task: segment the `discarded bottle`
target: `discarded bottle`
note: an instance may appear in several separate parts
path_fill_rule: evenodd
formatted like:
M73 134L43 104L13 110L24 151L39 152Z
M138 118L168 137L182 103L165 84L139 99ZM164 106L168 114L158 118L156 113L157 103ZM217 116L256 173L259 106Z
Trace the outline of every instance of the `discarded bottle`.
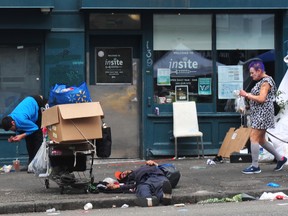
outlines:
M262 146L259 150L259 155L263 155L264 153L263 147Z

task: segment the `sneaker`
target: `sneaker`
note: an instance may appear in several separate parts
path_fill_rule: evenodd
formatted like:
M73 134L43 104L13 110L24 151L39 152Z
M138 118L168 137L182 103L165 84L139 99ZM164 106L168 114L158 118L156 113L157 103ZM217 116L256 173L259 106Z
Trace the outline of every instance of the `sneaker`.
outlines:
M135 199L135 204L142 207L148 207L157 206L159 205L159 201L158 198L153 196L154 197L149 198L141 197L137 197L136 201Z
M260 167L248 166L250 167L245 168L247 169L242 170L242 173L247 174L254 174L261 173L261 171Z
M162 200L161 200L163 205L169 205L171 204L172 196L172 187L169 181L164 181L163 184L162 188L163 194Z
M287 161L287 158L285 157L283 157L281 161L277 161L277 165L274 169L274 171L278 171L282 170L282 169L284 165Z

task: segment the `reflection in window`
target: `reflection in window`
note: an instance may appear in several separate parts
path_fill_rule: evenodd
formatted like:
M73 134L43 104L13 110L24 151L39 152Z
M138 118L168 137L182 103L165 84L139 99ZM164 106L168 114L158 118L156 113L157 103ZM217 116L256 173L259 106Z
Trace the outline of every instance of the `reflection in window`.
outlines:
M140 29L141 27L141 19L140 14L117 14L112 13L108 14L90 14L89 17L89 27L91 30L96 29L123 29L127 30L128 29Z
M154 63L153 67L154 77L154 99L156 103L171 103L178 100L204 102L212 102L212 71L211 49L212 45L211 32L211 15L154 15Z
M0 99L0 118L1 118L9 114L17 105L23 98L29 95L40 94L40 61L39 46L4 46L0 48Z
M203 102L209 102L211 98L212 92L212 62L210 58L211 52L207 51L198 52L190 50L175 50L173 51L154 51L155 60L154 65L154 90L155 100L159 103L169 103L177 101L177 95L180 94L179 91L175 92L175 89L179 89L179 87L184 87L186 86L188 90L187 94L187 98L183 100L195 100L199 99ZM208 58L204 58L206 54Z
M251 15L244 14L240 15L216 15L216 34L217 62L222 65L243 65L243 89L249 91L255 83L251 79L249 75L248 65L252 59L257 58L263 61L268 75L274 76L274 62L275 58L274 49L274 15L270 14L263 14ZM234 98L226 99L219 99L219 90L218 88L217 99L217 112L235 112L234 103ZM232 92L235 89L231 89Z

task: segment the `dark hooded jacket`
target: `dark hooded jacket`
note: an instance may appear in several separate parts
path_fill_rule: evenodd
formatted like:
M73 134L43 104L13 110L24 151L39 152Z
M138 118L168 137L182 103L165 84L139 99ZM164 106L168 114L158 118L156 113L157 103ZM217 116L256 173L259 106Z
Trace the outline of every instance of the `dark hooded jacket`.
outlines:
M122 186L121 184L121 189L126 190L132 189L137 187L140 183L144 183L149 177L154 176L165 176L163 172L156 166L154 166L144 165L132 171L133 172L129 174L125 180L124 184Z

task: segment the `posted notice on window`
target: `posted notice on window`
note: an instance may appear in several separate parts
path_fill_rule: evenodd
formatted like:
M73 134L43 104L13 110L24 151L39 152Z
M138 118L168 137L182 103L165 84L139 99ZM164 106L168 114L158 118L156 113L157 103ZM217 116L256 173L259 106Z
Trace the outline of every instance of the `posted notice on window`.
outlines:
M211 95L212 93L211 78L198 78L198 94L201 95Z
M231 65L227 66L218 66L218 98L221 99L235 99L235 96L234 91L243 89L243 66L241 65Z
M157 71L157 85L160 86L170 86L171 84L170 74L171 72L169 68L158 68Z

